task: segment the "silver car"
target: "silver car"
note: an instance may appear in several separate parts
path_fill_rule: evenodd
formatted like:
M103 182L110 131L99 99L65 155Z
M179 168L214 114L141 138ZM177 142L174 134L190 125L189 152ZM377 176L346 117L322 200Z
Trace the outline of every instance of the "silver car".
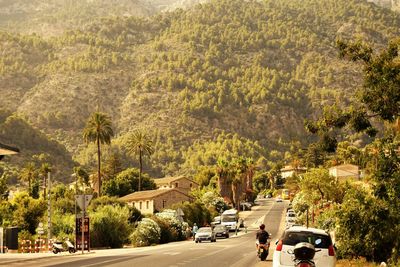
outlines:
M210 227L203 227L199 228L195 235L195 242L198 243L205 241L216 242L216 235L212 228Z

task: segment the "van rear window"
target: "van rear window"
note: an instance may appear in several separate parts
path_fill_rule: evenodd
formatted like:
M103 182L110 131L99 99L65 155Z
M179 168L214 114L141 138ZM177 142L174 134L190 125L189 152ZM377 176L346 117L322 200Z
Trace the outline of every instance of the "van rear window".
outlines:
M283 239L283 245L295 246L298 243L303 242L307 242L312 244L317 248L328 248L332 243L330 236L318 234L310 232L296 232L286 231L286 232Z

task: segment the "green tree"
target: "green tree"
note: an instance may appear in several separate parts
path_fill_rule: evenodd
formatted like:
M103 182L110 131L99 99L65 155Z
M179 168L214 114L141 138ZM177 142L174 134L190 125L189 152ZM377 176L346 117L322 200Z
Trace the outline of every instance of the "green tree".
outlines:
M142 131L138 130L136 130L129 135L126 146L127 146L128 151L133 155L137 155L139 158L139 176L138 191L141 191L141 185L142 165L142 157L147 154L149 157L153 152L152 141L149 137L148 134Z
M370 45L359 42L348 42L338 41L338 45L340 52L340 56L349 60L362 62L364 66L364 87L360 94L360 100L366 106L366 110L370 112L369 116L378 116L387 121L394 122L400 114L400 68L398 63L398 59L400 48L400 38L390 41L386 49L377 54L374 52ZM367 122L366 126L369 126Z
M300 179L300 187L303 192L315 198L313 201L332 201L337 203L341 203L344 196L344 188L335 177L329 175L329 171L323 168L318 168L314 169L311 169L303 175L302 179Z
M89 186L90 182L89 181L89 175L85 169L83 167L79 166L73 168L73 175L75 179L75 194L77 194L79 188L83 188L85 186Z
M110 144L112 138L114 134L112 128L111 118L107 115L103 113L99 112L94 112L89 118L83 131L83 137L86 143L95 142L97 146L97 160L98 164L97 175L97 187L99 196L101 196L101 144Z
M139 179L141 180L142 189L147 190L155 189L156 187L153 179L152 179L145 173L141 175L141 178L139 178L141 172L134 168L128 168L118 174L115 178L111 180L107 180L103 185L103 189L106 194L110 196L124 196L131 193L138 191L139 187Z
M35 234L35 231L47 208L47 207L43 199L34 199L25 193L21 193L16 195L12 201L13 209L13 224L18 225L21 229L29 231L31 234Z

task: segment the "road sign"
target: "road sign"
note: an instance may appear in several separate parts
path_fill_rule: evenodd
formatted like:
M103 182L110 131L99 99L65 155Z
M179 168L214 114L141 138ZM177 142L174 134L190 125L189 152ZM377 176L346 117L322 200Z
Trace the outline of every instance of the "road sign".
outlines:
M84 249L89 251L90 249L90 241L89 230L90 222L89 217L84 217L84 225L82 229L82 217L78 217L80 218L76 218L76 225L75 230L76 228L76 246L77 250L81 250L82 248L82 237L83 237L84 243L83 241L84 247ZM82 230L83 230L83 235L82 234Z
M86 210L86 209L90 202L93 196L91 195L75 195L75 198L78 205L82 210Z

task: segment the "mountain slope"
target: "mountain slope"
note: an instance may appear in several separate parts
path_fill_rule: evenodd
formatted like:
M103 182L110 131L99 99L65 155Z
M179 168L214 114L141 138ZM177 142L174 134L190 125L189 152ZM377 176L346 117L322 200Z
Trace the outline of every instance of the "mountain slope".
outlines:
M336 102L346 105L354 91L361 83L359 66L338 60L334 41L338 38L362 38L379 47L400 33L400 18L398 14L362 1L331 0L231 1L223 0L200 5L188 10L178 10L148 18L124 17L105 18L84 27L49 39L33 36L3 34L0 45L8 60L0 63L0 69L8 78L0 81L0 90L9 97L0 100L2 106L26 115L31 123L64 144L76 155L82 150L81 131L89 114L98 108L111 115L118 135L122 139L129 130L142 127L154 134L157 149L151 160L151 170L155 176L181 171L181 165L190 170L198 168L185 161L189 153L200 153L202 144L212 148L209 142L218 138L231 138L229 133L237 134L243 142L249 141L264 148L253 156L270 158L270 150L283 151L287 142L299 139L304 146L309 141L303 126L303 120L317 115L323 106ZM213 164L214 158L200 164ZM3 48L14 47L11 51Z

